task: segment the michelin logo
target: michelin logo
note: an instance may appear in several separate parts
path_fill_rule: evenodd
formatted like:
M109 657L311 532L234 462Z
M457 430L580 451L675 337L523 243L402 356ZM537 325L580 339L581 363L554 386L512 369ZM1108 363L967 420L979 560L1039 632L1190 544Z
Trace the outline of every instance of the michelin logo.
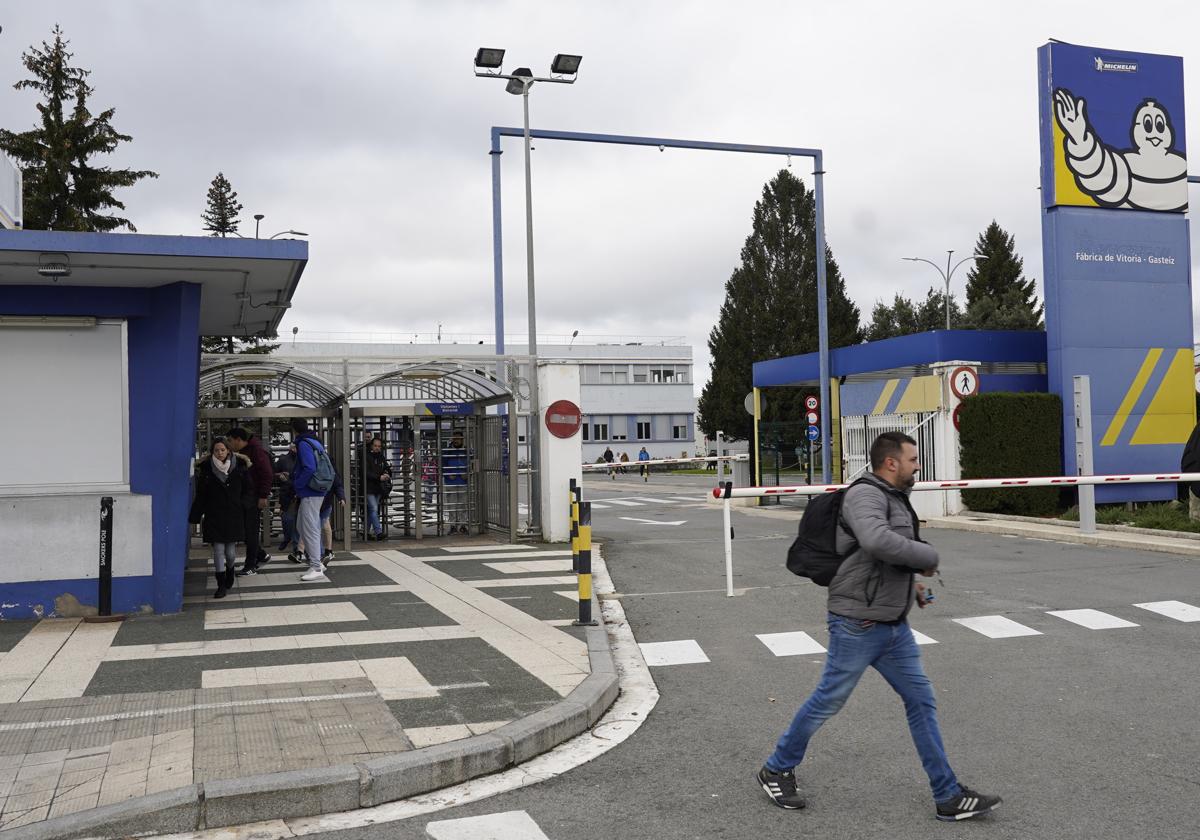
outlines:
M1109 61L1104 59L1097 55L1094 59L1096 72L1120 72L1135 73L1139 70L1136 62L1125 62Z
M1170 116L1165 107L1153 99L1143 99L1133 114L1130 136L1132 148L1119 149L1099 139L1086 114L1086 101L1063 87L1054 92L1054 115L1064 134L1063 146L1066 164L1080 190L1105 207L1166 211L1186 211L1188 191L1186 158L1171 148L1175 141L1175 133Z

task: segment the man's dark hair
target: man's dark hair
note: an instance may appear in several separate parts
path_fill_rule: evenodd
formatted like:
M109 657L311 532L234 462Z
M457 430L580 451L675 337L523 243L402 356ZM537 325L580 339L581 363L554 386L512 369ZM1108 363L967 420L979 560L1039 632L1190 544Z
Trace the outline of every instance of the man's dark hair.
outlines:
M305 418L292 418L289 425L292 431L297 434L306 434L309 430L308 424Z
M376 435L369 440L369 445L373 445L377 440L382 446L383 441L381 437Z
M903 445L907 443L916 446L918 442L910 436L901 432L886 432L878 436L873 443L870 450L870 463L872 472L880 469L887 458L899 458Z
M252 435L246 428L238 426L240 427L233 427L228 431L226 436L230 438L235 438L242 441L249 441Z

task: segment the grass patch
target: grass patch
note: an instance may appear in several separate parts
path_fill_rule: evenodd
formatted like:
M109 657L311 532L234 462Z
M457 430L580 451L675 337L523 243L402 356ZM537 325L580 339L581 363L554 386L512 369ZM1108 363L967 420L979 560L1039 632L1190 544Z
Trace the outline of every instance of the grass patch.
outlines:
M1098 524L1123 525L1160 530L1200 533L1200 522L1189 519L1187 507L1178 502L1136 504L1133 510L1128 510L1123 504L1113 505L1099 505L1096 509L1096 520ZM1079 521L1079 507L1075 506L1063 513L1060 518L1071 521Z

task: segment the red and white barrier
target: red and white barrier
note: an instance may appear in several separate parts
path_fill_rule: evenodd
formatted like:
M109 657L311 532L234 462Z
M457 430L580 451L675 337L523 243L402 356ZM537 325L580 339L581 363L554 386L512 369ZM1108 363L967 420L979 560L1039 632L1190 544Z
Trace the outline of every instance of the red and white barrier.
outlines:
M998 478L916 482L912 489L916 491L1076 486L1122 484L1200 482L1200 473L1178 473L1174 474L1147 474ZM726 486L712 489L713 497L723 501L724 535L726 567L727 596L733 596L732 551L732 534L730 522L730 499L792 495L812 496L839 490L849 485L813 485L733 488L727 481Z
M1200 482L1200 473L1179 473L1175 474L1149 474L1002 478L984 479L967 479L947 481L922 481L914 484L913 491L1011 488L1030 487L1150 483ZM807 485L731 488L728 498L745 498L790 495L818 495L841 489L849 485L839 484L835 485ZM713 497L719 499L726 497L724 487L713 488Z

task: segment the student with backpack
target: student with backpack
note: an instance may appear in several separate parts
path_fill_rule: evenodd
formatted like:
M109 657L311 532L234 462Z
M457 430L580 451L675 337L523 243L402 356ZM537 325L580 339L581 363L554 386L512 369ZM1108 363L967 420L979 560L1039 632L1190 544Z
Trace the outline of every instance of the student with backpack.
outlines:
M304 582L324 580L324 566L322 562L322 534L321 511L322 502L333 486L336 474L325 448L311 431L303 418L293 418L290 423L294 441L297 448L295 469L292 478L294 491L298 501L297 532L304 545L309 570L299 578Z
M870 449L871 472L844 490L812 499L801 521L800 534L788 555L788 569L829 588L828 607L829 646L825 666L818 687L800 708L756 778L772 802L785 809L800 809L806 804L796 785L794 768L803 761L809 742L823 723L839 711L868 667L874 667L904 701L910 732L932 788L936 819L951 822L994 811L1001 798L978 793L960 784L946 758L938 724L935 697L906 617L914 603L922 609L934 599L924 584L915 582L915 575L933 576L940 564L935 549L920 539L919 521L907 498L920 467L916 440L897 431L879 435Z

